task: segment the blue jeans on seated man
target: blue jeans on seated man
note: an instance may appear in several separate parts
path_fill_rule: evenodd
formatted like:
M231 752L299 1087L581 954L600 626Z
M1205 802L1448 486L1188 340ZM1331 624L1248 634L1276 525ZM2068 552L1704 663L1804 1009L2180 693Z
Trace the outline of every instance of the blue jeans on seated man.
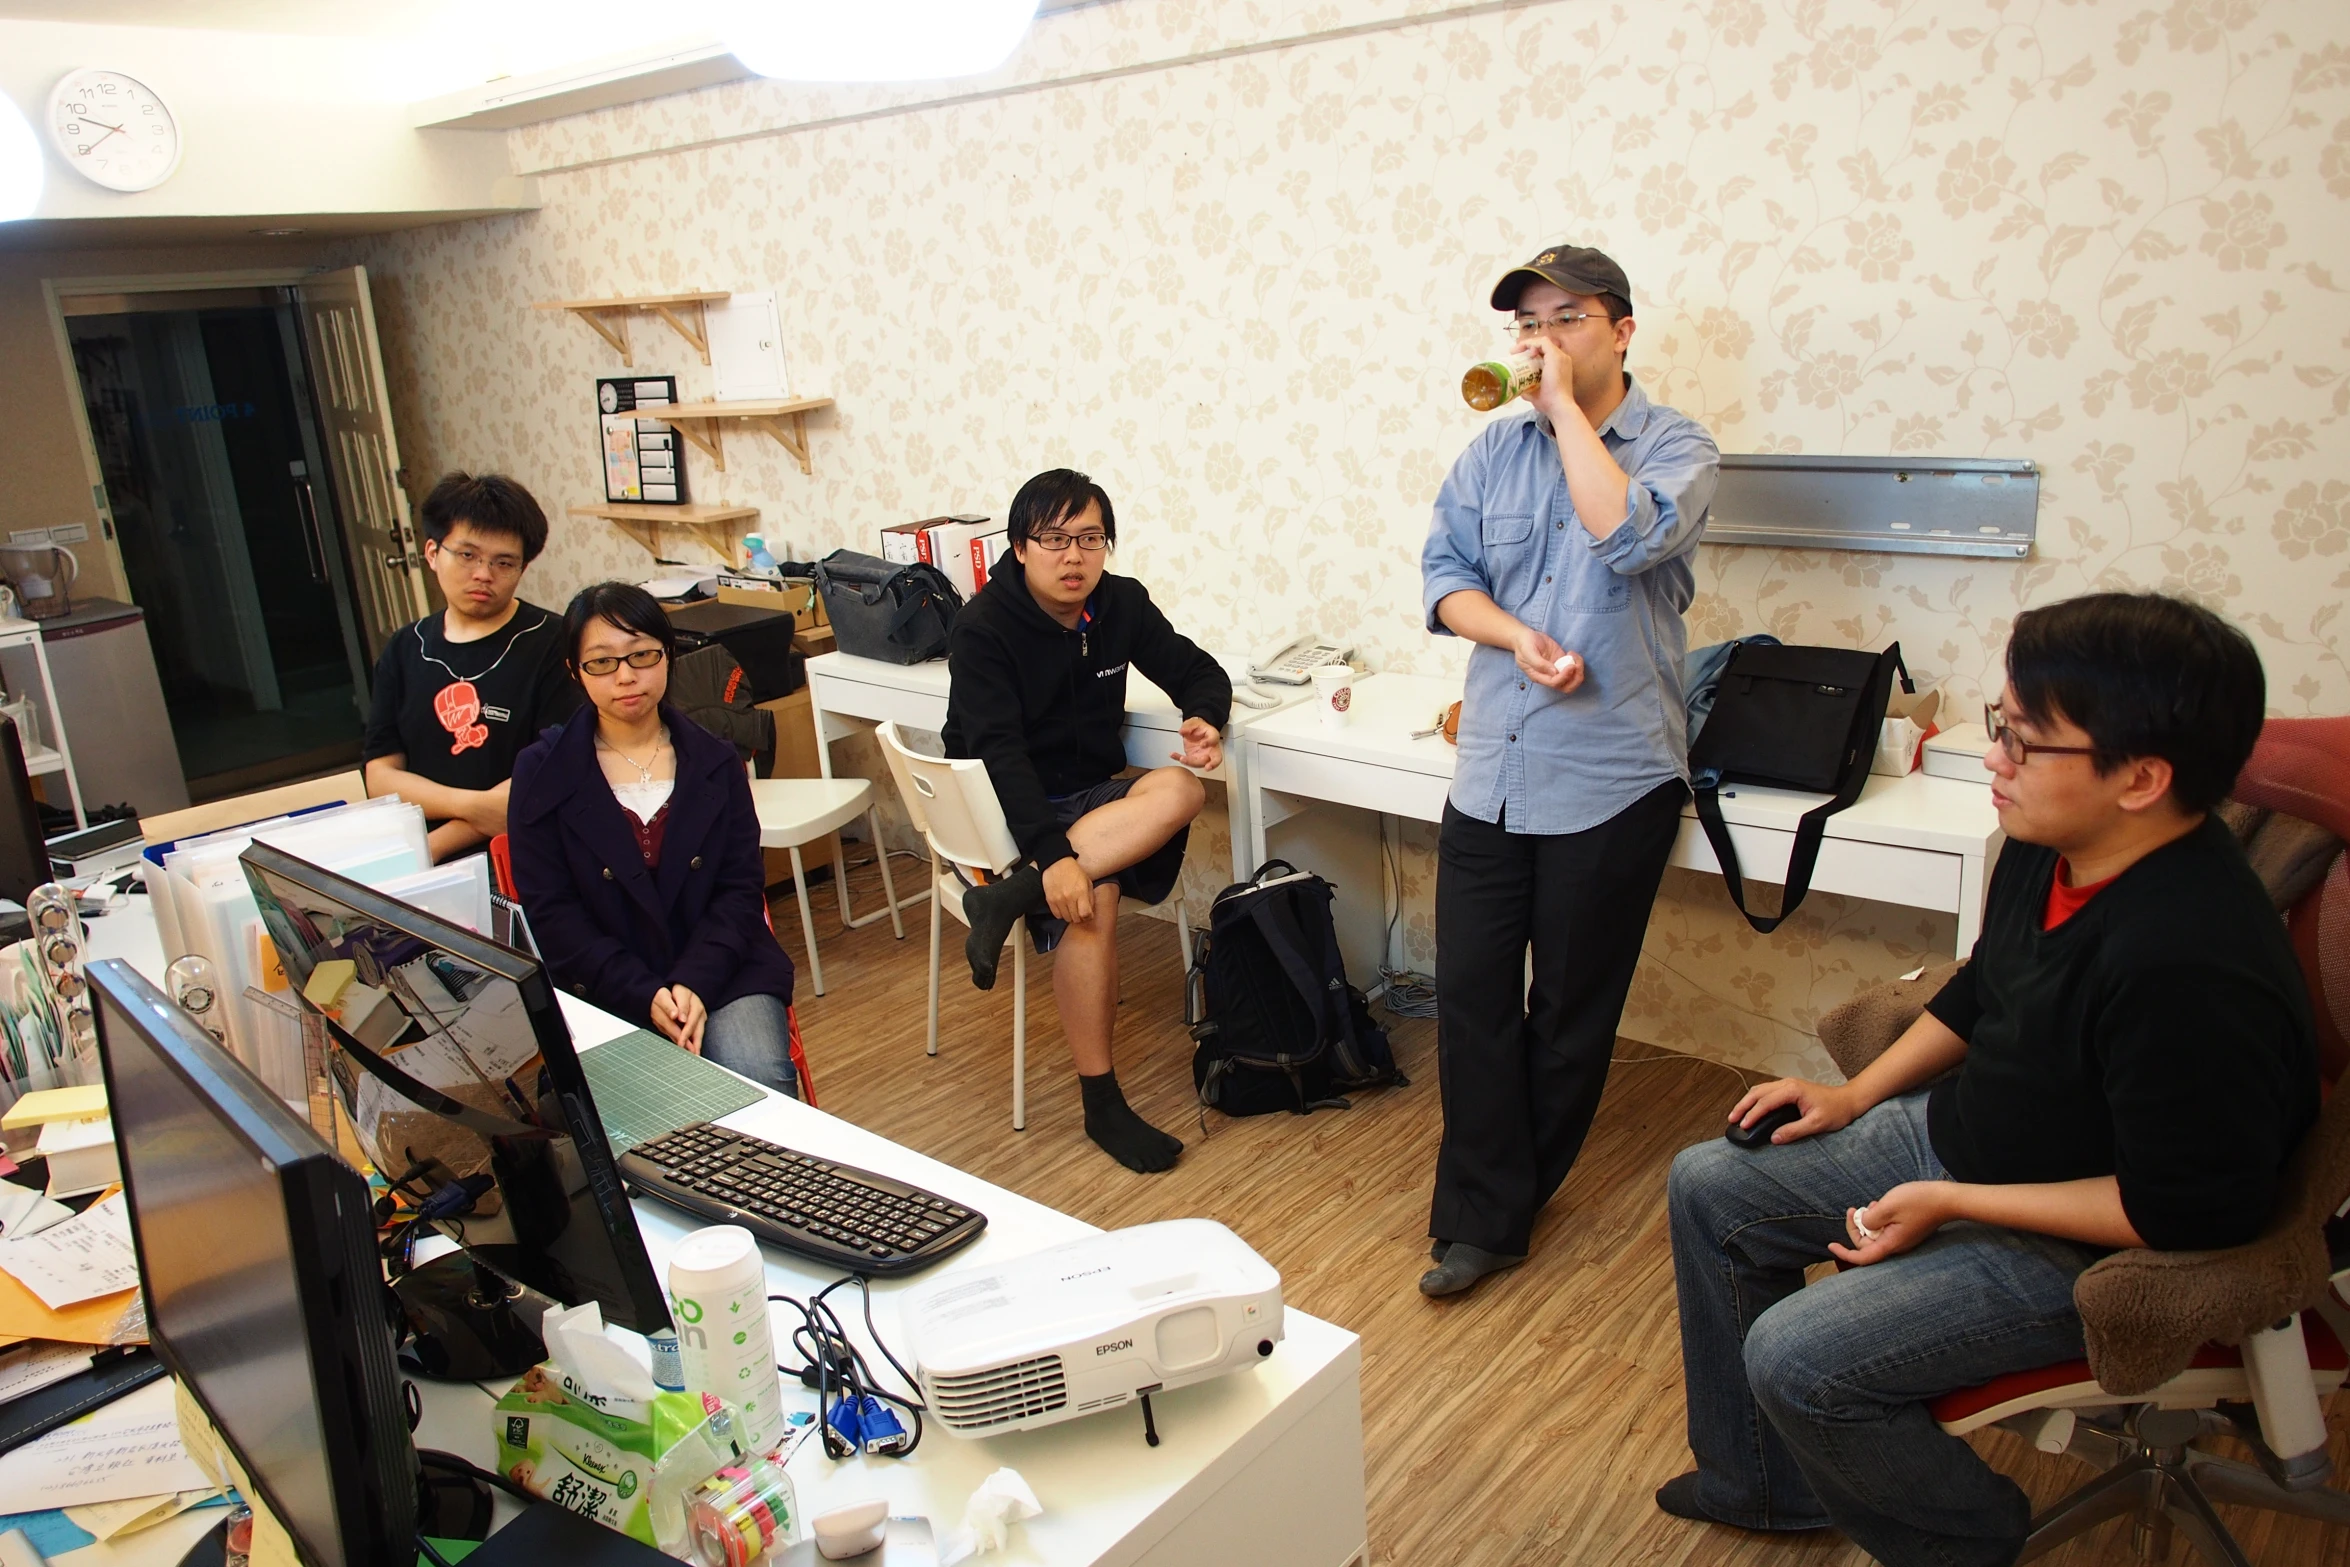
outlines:
M776 995L752 994L737 998L707 1016L702 1039L703 1056L745 1077L797 1099L800 1095L798 1077L790 1056L789 1016L786 1003Z
M1698 1506L1721 1521L1753 1529L1788 1530L1833 1526L1891 1567L2010 1564L2026 1538L2030 1509L2022 1490L1935 1423L1925 1401L2005 1374L2081 1357L2084 1329L2071 1301L2074 1278L2105 1253L2097 1247L1975 1223L1949 1224L1909 1253L1805 1285L1804 1268L1828 1259L1827 1242L1847 1240L1844 1215L1905 1181L1949 1178L1929 1143L1924 1090L1881 1103L1841 1131L1748 1151L1717 1138L1682 1151L1670 1172L1669 1207L1685 1371L1689 1440L1699 1471Z

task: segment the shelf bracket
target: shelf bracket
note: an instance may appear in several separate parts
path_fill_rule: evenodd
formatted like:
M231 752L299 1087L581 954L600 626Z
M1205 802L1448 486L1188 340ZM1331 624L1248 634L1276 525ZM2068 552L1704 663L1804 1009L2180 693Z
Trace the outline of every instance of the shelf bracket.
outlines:
M723 473L725 466L721 433L715 420L665 420L690 443L710 458L715 468ZM649 417L659 417L658 409L646 410Z
M691 323L667 305L653 305L652 310L686 341L699 355L705 367L711 363L704 301L694 301L689 306L692 318Z
M794 413L787 416L769 416L752 421L764 429L795 459L804 475L812 475L812 464L809 446L805 434L804 414ZM789 422L788 429L785 422L787 417Z
M630 344L626 310L612 311L607 321L605 312L595 310L574 308L572 312L585 322L619 353L624 366L633 368L633 358Z

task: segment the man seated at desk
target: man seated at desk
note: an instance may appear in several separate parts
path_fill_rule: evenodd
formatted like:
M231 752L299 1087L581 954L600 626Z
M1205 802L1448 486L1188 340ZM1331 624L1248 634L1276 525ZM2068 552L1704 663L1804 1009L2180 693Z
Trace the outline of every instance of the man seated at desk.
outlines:
M967 953L975 984L990 989L1012 924L1026 916L1036 951L1056 951L1053 988L1080 1080L1087 1134L1122 1165L1145 1174L1172 1168L1184 1145L1146 1122L1127 1105L1114 1075L1111 1045L1117 1002L1116 918L1122 894L1147 907L1168 897L1179 879L1189 824L1204 806L1204 787L1186 768L1218 767L1231 701L1231 681L1216 661L1174 629L1139 582L1104 572L1116 530L1111 498L1086 475L1064 468L1036 475L1018 491L1007 518L1008 557L958 617L951 635L947 754L982 759L1024 862L1009 876L966 893ZM1126 674L1132 666L1168 693L1182 710L1180 763L1123 778Z
M579 691L566 670L560 617L517 598L522 573L545 547L549 525L536 499L511 477L451 472L438 481L419 510L425 560L446 599L447 610L407 625L386 642L374 672L372 706L363 741L364 776L370 796L393 794L425 811L429 849L436 863L478 848L505 830L508 793L515 757L547 727L565 721L579 705Z
M1888 1564L2012 1563L2027 1536L2026 1495L1933 1421L1930 1398L2085 1354L2073 1281L2111 1249L2220 1249L2251 1241L2270 1219L2282 1168L2318 1112L2317 1063L2308 997L2280 919L2214 807L2229 791L2261 728L2265 680L2245 635L2203 608L2159 595L2099 594L2025 612L2015 622L1988 770L2006 847L1991 878L1983 932L1970 959L1887 1052L1845 1085L1785 1079L1754 1087L1730 1114L1744 1125L1788 1104L1802 1113L1752 1152L1713 1138L1676 1159L1668 1195L1694 1470L1659 1489L1657 1503L1673 1515L1767 1531L1833 1526ZM1849 1267L1806 1288L1804 1268L1833 1257Z

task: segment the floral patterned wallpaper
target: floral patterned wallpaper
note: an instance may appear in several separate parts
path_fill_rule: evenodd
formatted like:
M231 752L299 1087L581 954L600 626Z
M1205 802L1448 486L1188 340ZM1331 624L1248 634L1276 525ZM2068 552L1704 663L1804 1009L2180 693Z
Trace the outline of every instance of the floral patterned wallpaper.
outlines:
M2350 194L2350 9L2333 0L1999 0L1934 8L1902 0L1694 0L1634 7L1573 0L1443 6L1412 0L1112 0L1046 19L1005 70L977 84L821 91L743 82L512 132L516 168L537 174L544 210L366 242L410 472L463 464L510 469L559 508L599 496L591 379L618 366L601 341L533 300L699 287L780 289L795 389L838 399L812 423L812 478L764 438L730 437L727 472L693 464L696 495L751 504L795 554L871 544L878 525L952 510L999 513L1026 474L1064 462L1095 473L1120 505L1119 569L1136 575L1203 644L1241 650L1307 624L1350 635L1373 667L1443 673L1464 651L1419 629L1417 556L1440 475L1482 422L1457 397L1459 371L1499 342L1485 296L1495 275L1555 238L1607 247L1636 284L1635 374L1735 450L2026 456L2044 471L2038 551L2024 563L1705 547L1692 642L1752 631L1861 646L1901 640L1913 669L1968 703L1996 680L2008 620L2021 607L2104 585L2159 586L2200 596L2253 629L2281 713L2350 711L2350 477L2340 456L2350 399ZM1953 921L1821 894L1770 938L1747 930L1712 879L1669 873L1626 1032L1753 1066L1822 1066L1810 1023L1851 991L1950 948ZM563 518L528 591L551 603L601 575L643 576L650 558L607 524ZM1406 941L1425 965L1432 835L1406 825ZM706 394L709 372L650 321L637 364Z

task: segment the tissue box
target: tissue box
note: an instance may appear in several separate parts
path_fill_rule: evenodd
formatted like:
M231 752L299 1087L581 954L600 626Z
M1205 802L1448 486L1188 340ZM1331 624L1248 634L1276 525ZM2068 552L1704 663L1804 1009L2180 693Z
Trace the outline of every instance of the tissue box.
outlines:
M601 1408L552 1361L534 1368L500 1399L492 1412L499 1472L531 1493L667 1553L682 1554L689 1540L684 1499L733 1455L710 1431L710 1408L700 1397L664 1392L647 1401L600 1400Z
M1941 693L1937 687L1910 694L1897 688L1891 694L1870 771L1874 774L1901 777L1919 766L1921 742L1938 732L1934 720L1939 709Z

